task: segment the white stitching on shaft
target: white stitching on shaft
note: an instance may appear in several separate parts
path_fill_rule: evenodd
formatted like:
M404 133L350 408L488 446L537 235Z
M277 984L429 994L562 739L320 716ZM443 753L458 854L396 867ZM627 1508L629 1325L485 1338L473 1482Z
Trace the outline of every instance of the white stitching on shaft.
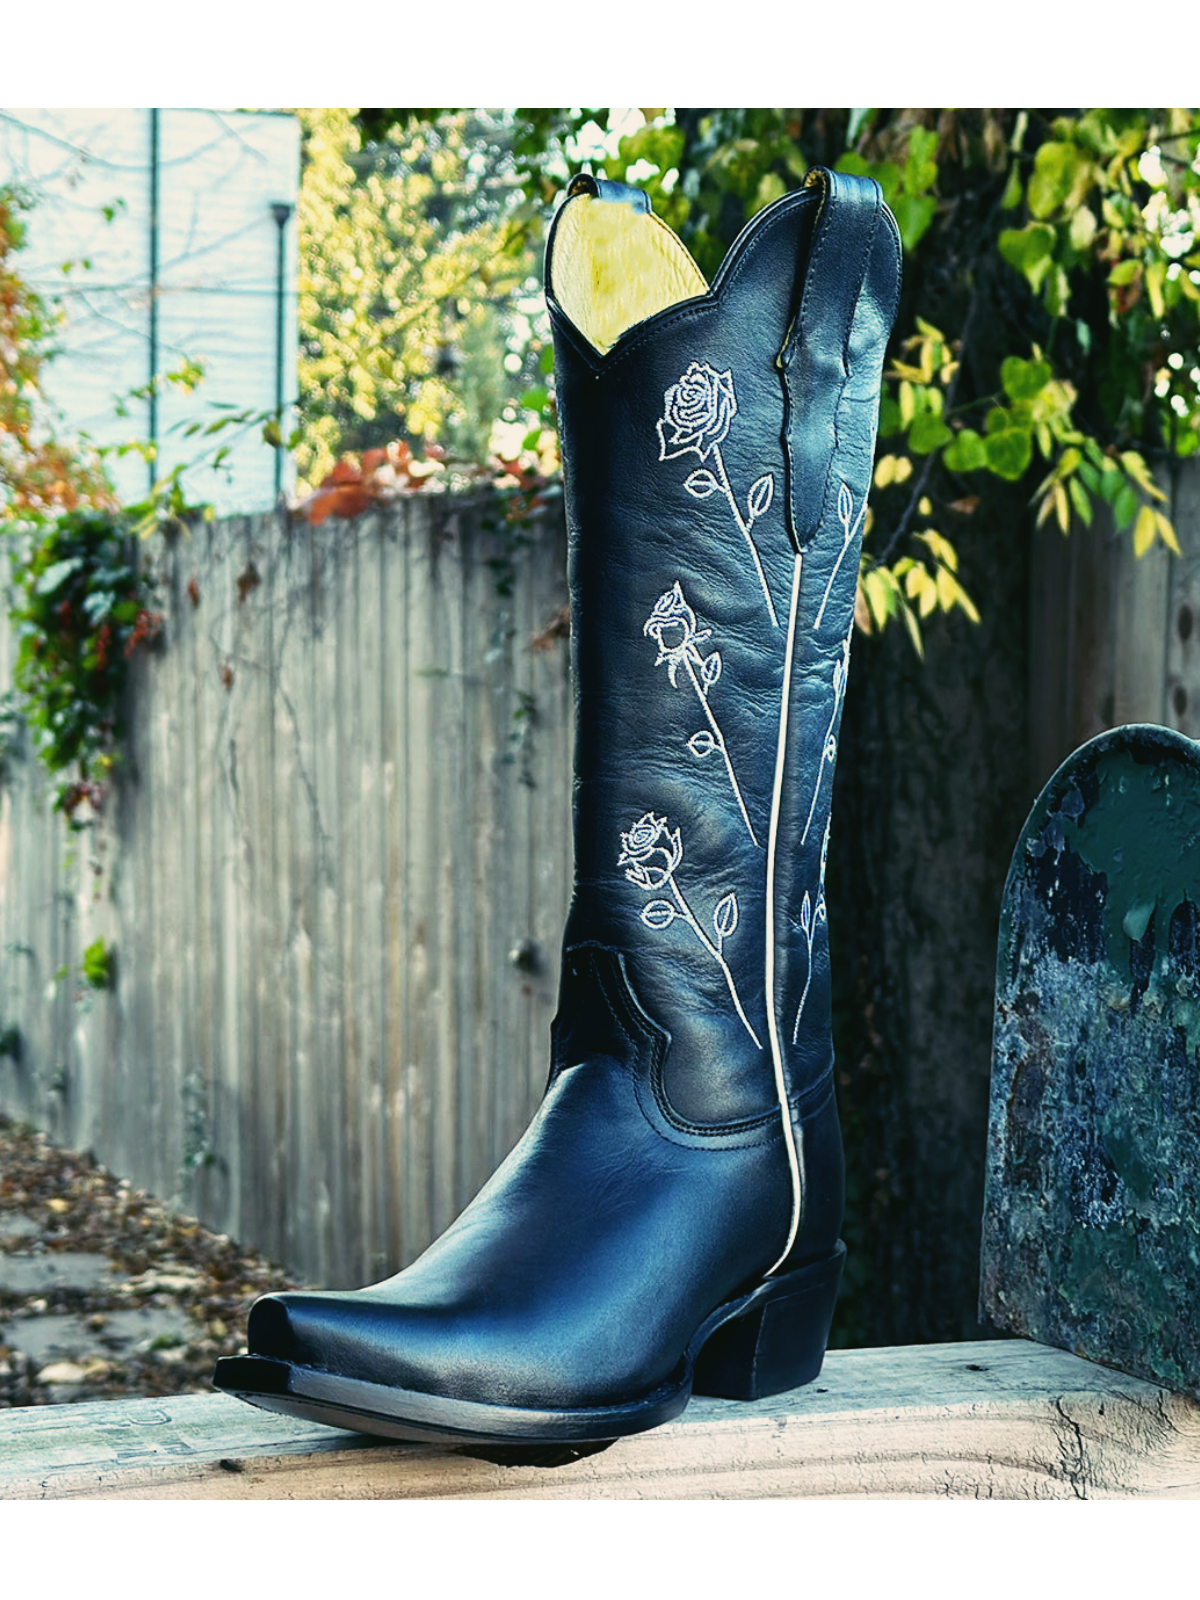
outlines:
M792 1182L792 1215L786 1243L780 1257L769 1270L768 1276L778 1270L791 1250L799 1229L804 1178L802 1149L797 1140L790 1112L778 1027L775 986L775 864L783 782L787 749L787 731L791 681L802 563L802 555L798 552L794 558L792 587L780 707L779 727L767 853L765 973L769 1040Z

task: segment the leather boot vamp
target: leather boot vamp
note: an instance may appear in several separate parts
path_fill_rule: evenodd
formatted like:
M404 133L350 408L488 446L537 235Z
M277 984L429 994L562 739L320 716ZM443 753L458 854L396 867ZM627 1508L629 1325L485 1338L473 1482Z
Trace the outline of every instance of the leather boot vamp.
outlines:
M261 1299L251 1312L250 1345L257 1353L393 1387L496 1404L563 1407L597 1405L650 1392L671 1377L700 1321L767 1265L787 1219L790 1197L778 1126L759 1129L714 1150L710 1142L676 1143L646 1116L628 1064L600 1056L559 1076L519 1146L453 1226L410 1267L389 1280L351 1295L293 1293Z

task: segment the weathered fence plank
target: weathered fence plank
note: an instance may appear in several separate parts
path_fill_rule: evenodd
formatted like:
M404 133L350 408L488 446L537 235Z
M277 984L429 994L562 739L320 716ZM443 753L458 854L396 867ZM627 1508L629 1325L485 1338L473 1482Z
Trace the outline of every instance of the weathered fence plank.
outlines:
M20 1029L22 1059L0 1058L0 1109L32 1121L216 1228L263 1249L308 1280L343 1286L380 1276L412 1258L453 1218L522 1130L544 1082L558 940L569 892L571 713L564 646L533 655L528 636L566 596L562 520L551 512L517 553L485 499L412 498L384 514L319 527L264 517L220 522L150 547L165 621L164 650L134 663L127 763L93 839L71 845L25 739L0 790L0 1026ZM110 995L87 991L78 972L85 943L100 933L117 952L117 986ZM530 977L508 959L536 922L544 968ZM536 708L537 737L517 762L508 761L519 708ZM13 642L0 615L0 686L10 683ZM102 878L88 867L93 847L101 852Z
M1183 552L1177 558L1159 542L1138 559L1129 532L1116 530L1107 509L1099 508L1092 528L1074 527L1068 540L1047 531L1033 543L1029 638L1032 778L1039 788L1074 749L1108 728L1128 723L1157 723L1200 738L1200 461L1188 460L1159 475Z
M816 1384L753 1404L697 1398L678 1421L563 1465L504 1464L426 1445L391 1444L260 1411L221 1395L34 1408L0 1413L0 1499L751 1499L784 1498L1200 1499L1200 1404L1151 1384L1096 1366L1063 1351L1016 1340L830 1352Z

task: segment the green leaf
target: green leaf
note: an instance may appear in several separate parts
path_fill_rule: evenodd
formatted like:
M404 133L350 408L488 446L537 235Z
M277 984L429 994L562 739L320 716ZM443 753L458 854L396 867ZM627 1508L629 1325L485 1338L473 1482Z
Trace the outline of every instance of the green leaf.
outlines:
M985 431L989 434L1005 431L1013 426L1013 413L1005 407L995 406L988 411L985 421Z
M1096 216L1090 207L1085 205L1078 208L1072 217L1069 229L1071 247L1081 254L1085 253L1090 249L1097 230Z
M914 251L932 222L936 209L936 200L931 196L896 196L890 204L901 234L904 249L909 252Z
M1166 315L1166 306L1163 292L1166 282L1167 261L1159 256L1147 267L1145 282L1148 295L1150 299L1152 312L1155 317L1161 320Z
M83 602L83 610L89 621L93 626L97 626L108 612L115 601L116 595L110 590L95 590L88 594Z
M1127 258L1120 261L1113 267L1108 276L1108 282L1115 286L1126 286L1141 276L1143 270L1142 261L1132 258Z
M41 596L51 595L70 577L82 568L85 560L81 557L72 557L54 563L43 572L34 588L34 593Z
M884 438L892 436L902 431L904 425L899 403L893 396L885 394L881 401L879 421L879 435Z
M1026 361L1016 356L1008 356L1001 364L1001 380L1006 393L1013 401L1034 400L1053 376L1050 364L1043 360Z
M1052 317L1063 317L1067 314L1070 297L1070 284L1064 269L1055 263L1046 278L1044 292L1046 308Z
M1078 474L1089 492L1093 495L1098 495L1101 491L1101 474L1090 461L1085 460L1079 465Z
M1027 199L1031 214L1037 219L1048 217L1063 204L1071 190L1080 164L1079 151L1072 145L1048 141L1040 146L1035 157L1034 168L1027 191Z
M1078 477L1071 477L1067 485L1073 507L1076 513L1085 526L1091 526L1093 519L1093 513L1090 499ZM1083 467L1079 473L1083 475Z
M1140 502L1135 489L1127 482L1123 482L1113 502L1113 517L1117 525L1122 531L1128 528L1138 513Z
M1047 269L1056 240L1055 229L1044 223L1036 222L1018 230L1001 230L997 243L1002 257L1025 275L1035 290L1039 287Z
M981 469L987 465L987 454L983 440L977 432L968 428L964 428L954 436L953 440L946 448L942 458L945 465L950 471L961 473Z
M927 455L952 439L951 431L941 417L929 412L922 412L915 418L910 431L908 441L910 449L916 454Z
M939 140L935 130L914 126L910 132L908 153L903 172L903 186L907 194L915 196L930 188L937 179L938 167L933 157Z
M987 433L984 444L989 469L1004 480L1016 482L1023 475L1029 464L1032 456L1032 441L1030 433L1013 427Z
M102 990L112 987L113 969L113 955L107 948L104 940L100 937L86 948L83 955L82 970L86 981L91 987Z
M910 606L902 604L901 613L912 645L919 659L924 660L923 644L919 624Z
M877 176L869 162L857 152L852 150L846 150L838 160L835 167L837 172L858 176ZM897 182L898 180L898 169L894 169Z
M897 595L896 580L887 568L873 568L863 575L863 588L875 627L881 630L896 607Z
M787 191L787 186L783 178L776 172L770 171L763 175L760 180L752 202L747 209L747 216L753 215L784 195Z

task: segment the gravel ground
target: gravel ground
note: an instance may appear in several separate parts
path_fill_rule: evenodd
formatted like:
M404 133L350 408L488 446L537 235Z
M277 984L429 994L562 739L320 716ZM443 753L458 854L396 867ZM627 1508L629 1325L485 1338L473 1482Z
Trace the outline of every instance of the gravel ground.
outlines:
M81 1154L55 1148L43 1135L0 1115L0 1407L208 1392L215 1359L244 1349L246 1318L251 1301L265 1291L298 1286L280 1268L167 1208Z

